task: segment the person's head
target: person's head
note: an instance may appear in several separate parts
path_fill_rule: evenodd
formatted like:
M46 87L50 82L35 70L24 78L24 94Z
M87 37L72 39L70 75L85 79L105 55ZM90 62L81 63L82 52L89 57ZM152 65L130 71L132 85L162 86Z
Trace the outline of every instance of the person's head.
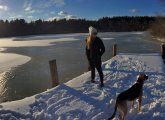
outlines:
M97 29L91 26L89 28L89 36L93 38L95 38L97 35Z
M91 26L89 28L89 35L87 39L87 48L90 49L90 47L91 41L95 39L97 35L97 29Z

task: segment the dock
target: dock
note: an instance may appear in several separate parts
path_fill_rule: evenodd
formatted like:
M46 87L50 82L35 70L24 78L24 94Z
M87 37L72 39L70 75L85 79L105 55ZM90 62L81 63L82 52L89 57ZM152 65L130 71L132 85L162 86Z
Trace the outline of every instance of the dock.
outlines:
M103 63L102 67L104 75L104 81L105 87L101 88L99 86L99 77L97 73L96 78L96 83L91 83L90 72L87 72L75 78L64 84L60 84L53 88L37 95L24 99L20 101L10 102L1 104L0 113L0 118L5 118L5 114L10 113L11 117L16 115L20 118L24 118L45 119L49 120L53 119L60 120L105 120L110 117L113 112L115 103L116 96L124 90L127 89L135 83L137 79L137 75L141 73L147 74L150 78L145 82L144 89L144 93L142 103L142 112L140 113L137 112L137 106L136 102L134 110L130 108L126 118L126 120L149 120L162 120L165 116L164 107L165 109L165 102L164 104L165 96L164 92L165 90L165 69L164 64L161 53L140 54L122 53L118 54L111 59ZM23 107L25 111L21 110ZM29 113L28 116L25 112ZM31 101L30 103L25 101ZM5 113L4 110L8 110ZM23 105L19 102L24 103Z

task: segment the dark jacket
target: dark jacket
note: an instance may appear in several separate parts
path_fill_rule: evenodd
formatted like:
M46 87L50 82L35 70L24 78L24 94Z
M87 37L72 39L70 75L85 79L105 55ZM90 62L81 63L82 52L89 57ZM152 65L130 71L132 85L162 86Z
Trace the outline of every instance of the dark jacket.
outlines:
M89 50L86 45L86 49L86 53L88 61L93 60L91 61L95 60L93 61L101 60L101 57L105 51L105 48L102 40L98 37L96 37L94 41L93 39L90 45L90 49ZM87 40L86 41L87 43Z

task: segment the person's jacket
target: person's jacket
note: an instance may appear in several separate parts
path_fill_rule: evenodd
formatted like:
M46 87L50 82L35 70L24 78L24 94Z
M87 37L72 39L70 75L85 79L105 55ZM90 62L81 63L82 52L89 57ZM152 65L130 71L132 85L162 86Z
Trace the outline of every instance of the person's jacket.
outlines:
M95 38L95 39L91 41L90 48L89 50L86 45L86 54L87 58L89 61L92 60L101 60L101 56L103 55L105 51L105 47L102 40L98 37ZM87 40L86 41L87 43Z

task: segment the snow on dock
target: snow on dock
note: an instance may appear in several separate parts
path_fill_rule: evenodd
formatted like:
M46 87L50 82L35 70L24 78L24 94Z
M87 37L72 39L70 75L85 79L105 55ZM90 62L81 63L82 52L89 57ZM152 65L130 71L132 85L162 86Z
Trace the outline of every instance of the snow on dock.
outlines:
M149 79L145 82L144 87L144 93L142 101L142 112L140 113L137 112L137 106L135 103L135 107L133 110L130 106L129 112L127 115L126 120L164 120L165 118L165 69L163 61L160 54L155 53L153 54L120 54L107 61L103 65L103 70L105 77L105 88L99 88L99 78L97 73L96 79L97 83L90 83L90 72L85 73L82 75L64 84L58 86L45 92L22 100L4 103L0 105L0 119L9 119L9 118L13 120L17 119L38 120L105 120L110 117L114 109L115 101L116 97L119 93L133 85L136 81L138 73L144 73L148 75Z

